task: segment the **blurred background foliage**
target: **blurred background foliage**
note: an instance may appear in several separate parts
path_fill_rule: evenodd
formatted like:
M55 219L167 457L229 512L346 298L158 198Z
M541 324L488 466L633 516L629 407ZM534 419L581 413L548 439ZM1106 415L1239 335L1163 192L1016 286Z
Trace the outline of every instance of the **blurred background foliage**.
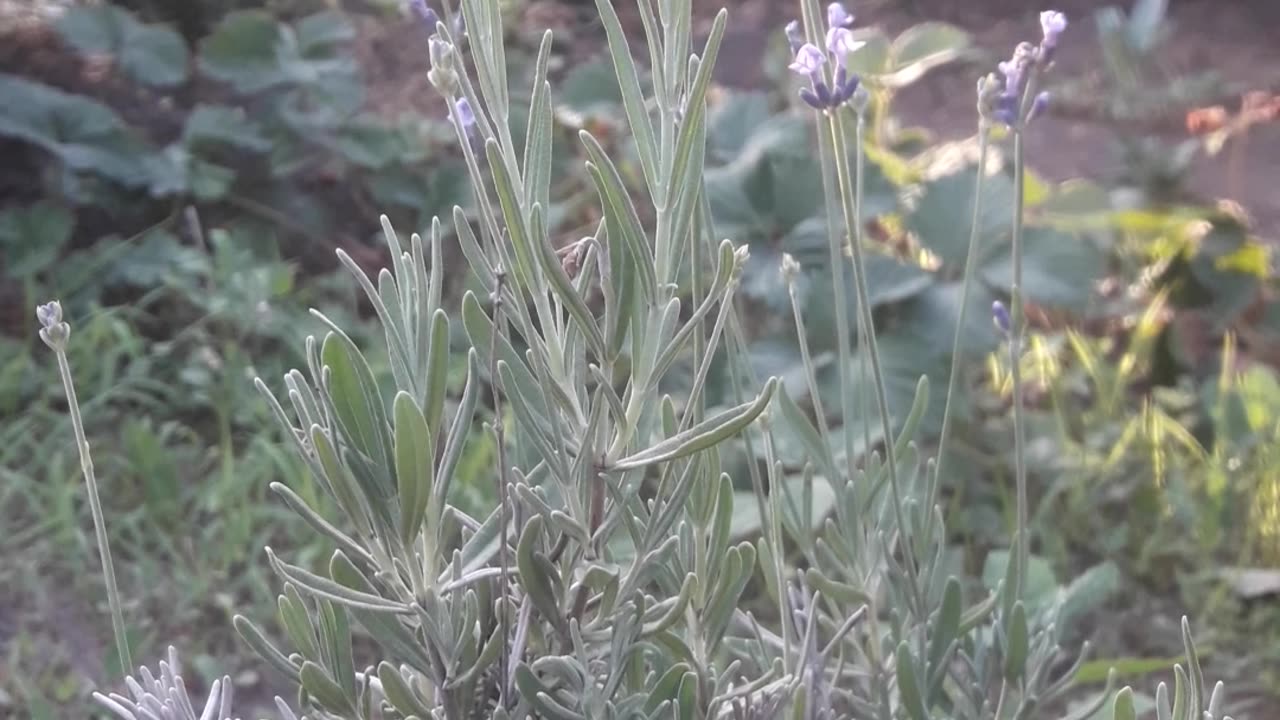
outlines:
M56 296L75 327L70 353L100 474L136 648L146 658L175 643L206 682L215 657L249 695L267 697L277 679L259 674L228 630L231 610L274 601L260 546L322 559L326 547L297 547L298 521L266 491L277 480L319 504L308 474L284 448L250 379L272 378L301 363L298 339L316 327L307 308L318 307L361 340L376 330L350 283L335 273L334 250L342 247L370 272L384 266L377 217L420 231L471 199L441 101L429 91L425 34L394 0L357 2L210 0L183 3L134 1L49 4L50 13L7 30L0 65L0 552L0 713L40 718L82 716L91 679L118 676L98 607L101 596L75 453L51 358L35 339L30 308ZM1280 321L1272 251L1232 204L1188 201L1174 189L1205 148L1198 137L1171 147L1122 121L1160 107L1193 108L1208 74L1155 80L1150 54L1164 36L1164 3L1145 0L1072 27L1095 28L1106 57L1102 76L1067 81L1060 90L1067 111L1094 97L1093 109L1112 120L1129 168L1114 179L1057 182L1029 173L1025 270L1034 338L1022 362L1032 384L1030 449L1039 569L1047 588L1066 577L1089 583L1081 635L1100 641L1102 659L1081 668L1082 681L1098 682L1111 664L1130 676L1168 671L1179 648L1159 645L1172 632L1135 632L1192 607L1210 656L1220 660L1234 695L1274 699L1280 690L1279 647L1255 641L1280 630ZM922 373L944 388L978 151L971 141L940 142L894 115L895 95L941 65L969 67L987 58L965 30L924 20L896 34L866 27L854 62L874 95L863 212L872 249L870 289L893 410L901 421ZM718 89L711 110L707 188L718 233L752 247L742 287L757 374L784 376L789 396L812 412L779 265L785 252L802 264L802 308L823 396L836 392L834 317L827 298L826 221L810 123L785 85L785 41L768 27L760 82L750 89ZM1007 285L1012 178L997 142L981 220L981 281L969 319L963 404L946 499L958 559L979 576L1012 522L1009 370L987 310ZM600 218L571 133L586 126L630 162L628 182L641 182L607 63L584 62L600 51L580 2L507 1L513 81L527 74L536 30L549 25L570 38L554 65L558 148L551 225L565 243L590 232ZM464 459L457 502L478 511L491 503L493 449L478 432ZM780 458L798 474L807 457L801 440L781 435ZM731 380L723 366L709 385L727 399ZM941 401L926 414L925 434L937 433ZM465 268L451 240L445 262ZM454 299L471 279L453 275ZM739 447L737 463L760 462ZM734 534L753 532L745 517Z

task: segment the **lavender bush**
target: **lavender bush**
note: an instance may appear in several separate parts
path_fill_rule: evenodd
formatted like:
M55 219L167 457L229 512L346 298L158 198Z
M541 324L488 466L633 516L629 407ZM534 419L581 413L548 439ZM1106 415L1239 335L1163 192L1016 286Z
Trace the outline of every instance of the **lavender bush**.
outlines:
M992 308L1014 372L1016 530L998 589L974 598L948 559L939 492L947 471L914 442L930 393L923 377L906 418L891 417L868 290L863 224L864 144L870 95L848 63L861 46L845 6L803 1L801 18L786 28L802 100L818 130L817 158L826 193L830 265L852 267L853 292L834 282L841 424L833 429L824 410L795 287L804 270L788 256L782 266L815 413L802 410L775 378L757 378L747 358L747 334L735 298L749 248L717 236L704 187L707 95L727 13L718 14L704 48L693 54L689 0L641 1L650 85L645 84L611 2L596 0L639 162L643 193L634 198L617 163L590 132L579 133L603 219L594 233L557 249L547 229L552 177L551 34L545 35L537 58L527 133L519 145L511 134L511 104L498 3L463 0L459 7L412 4L431 37L431 82L446 100L476 197L477 217L452 209L452 226L483 292L466 294L456 319L442 307L442 223L405 241L384 221L393 266L371 278L339 250L384 327L395 389L383 393L363 353L339 326L317 311L326 333L306 340L307 369L258 386L340 515L330 518L284 484L272 489L336 548L325 569L317 572L265 551L282 582L277 632L262 629L259 618L235 617L235 629L266 663L298 685L297 705L309 718L555 718L1031 719L1063 700L1087 647L1072 661L1058 645L1065 597L1030 597L1025 437L1019 369L1025 324L1021 267L1024 136L1050 99L1038 90L1068 23L1059 12L1042 13L1040 42L1023 44L977 87L979 166L953 358L959 355L975 258L988 144L997 132L1012 137L1015 174L1010 302ZM156 676L143 668L125 695L98 696L120 718L230 718L230 680L217 683L197 715L173 653ZM485 384L492 394L496 508L488 517L473 517L448 502L460 457L473 436ZM1222 685L1208 692L1185 621L1186 670L1179 669L1172 705L1163 685L1155 698L1160 719L1220 718ZM768 462L748 464L753 502L741 508L720 454L727 440L740 436ZM445 398L451 328L459 320L468 340L466 385L457 404ZM777 432L801 437L810 461L798 483L786 477L777 455ZM1108 690L1070 715L1135 717L1132 692ZM706 380L716 357L728 358L737 405L710 407ZM937 457L945 457L959 380L952 362ZM660 391L677 362L692 366L692 384L680 399ZM735 540L731 527L741 513L755 517L758 537ZM858 408L852 388L856 370L873 389L874 405ZM816 514L814 496L819 485L835 494L830 516ZM357 627L373 641L375 655L352 647ZM47 329L62 322L41 308Z

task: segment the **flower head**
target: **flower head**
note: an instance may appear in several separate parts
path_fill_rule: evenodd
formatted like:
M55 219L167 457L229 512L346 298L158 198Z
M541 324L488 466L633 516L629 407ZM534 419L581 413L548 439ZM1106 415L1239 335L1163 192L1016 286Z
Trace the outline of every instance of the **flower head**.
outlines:
M50 328L62 321L62 310L59 302L55 300L41 305L37 306L36 313L38 319L41 324L42 328Z
M842 3L838 2L833 2L828 5L827 12L828 28L851 28L854 22L854 15L848 12Z
M804 43L796 53L793 62L788 68L799 74L812 77L818 73L827 60L825 54L817 47L810 43Z
M1011 325L1011 319L1008 311L1004 304L997 300L992 303L992 311L993 323L1000 332L1007 335L1010 331Z
M1041 12L1040 16L1040 20L1043 36L1042 44L1046 47L1051 48L1056 46L1059 37L1069 24L1066 17L1062 12L1049 10Z
M804 32L799 21L793 19L785 26L785 32L792 55L797 54L805 42Z
M37 306L36 313L37 318L41 325L38 336L52 349L60 352L65 350L70 331L70 325L63 321L62 310L59 301L53 301Z
M435 34L439 20L438 15L427 5L426 0L410 0L408 3L412 12L426 27L430 33Z
M826 40L828 51L834 56L838 66L843 67L848 55L865 45L865 42L856 40L852 32L845 28L833 28L828 31Z

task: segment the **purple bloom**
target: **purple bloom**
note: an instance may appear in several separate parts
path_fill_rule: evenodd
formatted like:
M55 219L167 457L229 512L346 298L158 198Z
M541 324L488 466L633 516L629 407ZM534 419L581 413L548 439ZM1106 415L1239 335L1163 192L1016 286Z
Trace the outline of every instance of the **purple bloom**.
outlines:
M793 56L797 54L805 43L804 32L798 20L793 20L786 25L785 30L791 52Z
M838 66L843 67L849 54L862 47L866 43L855 39L852 32L845 28L833 28L828 31L826 39L827 49L834 56Z
M815 110L824 110L827 108L815 91L809 88L800 88L799 95L804 102Z
M1043 46L1047 48L1052 48L1056 46L1059 37L1066 28L1068 24L1066 17L1063 13L1056 11L1043 11L1040 15L1040 21L1043 34Z
M464 130L469 133L471 128L475 125L476 119L472 108L466 97L461 97L456 101L455 108L458 119Z
M1008 310L999 300L993 302L992 307L992 312L993 322L1000 332L1007 335L1010 331L1011 325L1011 319Z
M854 22L854 16L848 12L842 3L838 2L833 2L829 4L827 11L828 27L833 29L838 28L851 28Z
M412 11L427 28L431 33L435 33L438 21L439 23L438 15L427 5L426 0L409 0L409 6Z
M37 306L36 313L38 320L43 328L50 328L56 325L62 321L62 310L59 302L57 300Z
M793 62L788 68L799 74L812 77L818 73L827 60L825 54L817 47L810 43L805 43L797 52Z

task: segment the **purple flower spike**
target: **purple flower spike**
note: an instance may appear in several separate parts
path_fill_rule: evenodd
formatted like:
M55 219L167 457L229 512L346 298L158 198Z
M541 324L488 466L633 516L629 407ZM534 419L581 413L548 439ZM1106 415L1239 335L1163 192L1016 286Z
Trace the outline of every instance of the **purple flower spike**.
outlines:
M788 68L799 74L811 77L818 73L826 61L826 56L819 48L810 43L805 43L796 53L793 63Z
M993 322L998 330L1003 334L1007 335L1010 331L1011 327L1011 319L1007 308L999 301L994 301L992 305L992 312Z
M849 54L861 48L865 43L854 38L852 31L845 28L831 28L827 34L827 49L835 58L838 66L843 67Z
M793 20L786 25L785 30L791 52L793 56L797 54L805 43L804 32L799 21Z
M1043 46L1047 48L1052 48L1056 46L1059 37L1066 28L1068 24L1066 16L1061 12L1049 10L1051 11L1045 11L1040 14L1040 19L1043 35Z
M814 91L808 88L801 88L799 91L800 98L809 106L816 110L825 110L826 107Z
M838 28L851 28L854 22L854 16L846 10L843 4L839 2L831 2L827 8L828 27L833 29Z

